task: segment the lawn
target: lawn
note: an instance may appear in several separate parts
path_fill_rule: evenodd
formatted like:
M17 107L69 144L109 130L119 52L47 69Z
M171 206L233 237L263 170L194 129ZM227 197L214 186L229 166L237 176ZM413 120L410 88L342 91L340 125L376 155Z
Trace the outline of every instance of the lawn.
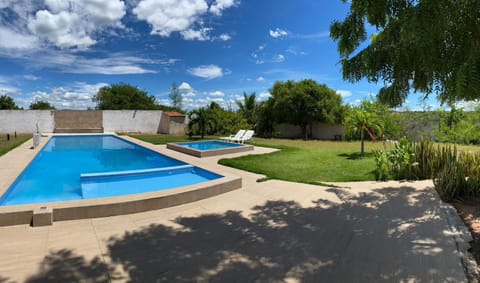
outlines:
M301 140L269 139L255 138L254 145L279 148L281 151L263 155L253 155L230 159L222 159L219 163L225 165L241 169L266 175L268 178L315 184L321 184L322 182L345 181L356 181L375 180L374 171L375 167L375 163L371 153L372 149L383 149L383 143L379 142L375 143L365 143L366 149L366 153L365 157L360 157L360 142L305 141Z
M237 158L219 160L220 164L265 175L269 178L314 184L320 184L324 182L338 182L375 180L375 162L371 153L373 149L390 149L394 146L389 143L378 142L374 143L370 142L365 143L366 157L360 157L360 142L305 141L301 140L255 138L253 145L282 149L277 152L261 155L249 155ZM131 135L132 137L156 144L163 144L171 142L189 141L188 136L153 135ZM458 150L480 151L480 146L466 146L460 145ZM204 139L217 139L217 137L211 136ZM200 139L196 136L195 140Z
M4 155L6 153L16 147L20 145L29 139L32 138L32 134L18 134L16 138L12 135L10 135L10 140L7 140L7 138L6 134L1 134L0 137L0 156Z

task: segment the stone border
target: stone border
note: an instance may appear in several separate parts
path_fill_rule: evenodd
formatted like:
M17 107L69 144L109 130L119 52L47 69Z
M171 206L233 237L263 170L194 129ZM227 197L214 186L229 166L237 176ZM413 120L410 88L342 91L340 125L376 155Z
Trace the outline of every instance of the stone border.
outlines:
M136 213L170 207L196 201L234 190L242 187L242 179L226 172L214 172L225 177L199 184L159 191L113 197L69 201L61 202L41 203L0 207L0 226L22 225L22 224L43 226L52 224L52 222L70 220L103 217ZM149 146L147 148L161 154L165 154ZM119 137L130 142L133 140ZM134 143L140 146L146 147L138 143ZM213 172L214 171L202 168L202 169Z
M173 150L201 158L204 157L208 157L227 154L237 153L254 150L254 146L250 145L245 145L245 144L238 146L220 149L203 151L183 146L177 143L167 143L166 148ZM208 142L209 140L204 141Z

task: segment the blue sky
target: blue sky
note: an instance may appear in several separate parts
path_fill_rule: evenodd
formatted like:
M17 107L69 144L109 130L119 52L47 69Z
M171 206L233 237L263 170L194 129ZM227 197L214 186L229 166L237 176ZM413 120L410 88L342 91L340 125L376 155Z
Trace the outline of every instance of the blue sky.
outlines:
M94 106L90 99L100 87L121 82L135 85L153 95L163 104L169 104L168 93L174 81L180 87L186 109L191 109L216 101L225 107L233 107L244 91L248 93L255 92L260 100L268 99L270 89L275 81L313 79L338 91L346 103L356 103L372 93L376 94L381 86L364 81L354 84L343 81L336 44L329 37L329 27L333 20L343 20L348 12L348 5L339 0L326 1L310 0L289 1L285 0L240 1L234 0L50 0L42 1L2 0L0 4L0 94L11 95L20 106L27 108L34 99L46 100L59 109L83 109ZM433 98L421 103L417 95L410 97L406 106L412 110L439 105Z

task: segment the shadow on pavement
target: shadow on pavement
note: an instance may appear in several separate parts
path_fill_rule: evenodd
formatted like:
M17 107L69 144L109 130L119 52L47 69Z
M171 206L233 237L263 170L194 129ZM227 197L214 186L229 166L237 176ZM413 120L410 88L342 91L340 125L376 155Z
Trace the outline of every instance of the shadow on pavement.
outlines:
M195 217L180 217L174 220L175 226L155 224L109 239L108 252L111 262L110 267L98 258L89 261L66 250L61 250L46 257L37 275L33 276L28 282L56 281L77 281L102 282L115 277L115 265L122 265L131 282L278 282L290 279L300 282L345 282L400 281L459 282L465 280L459 259L455 254L455 245L450 236L444 234L445 225L440 209L432 190L419 191L406 186L401 188L385 188L362 194L355 194L342 189L332 188L327 190L337 195L343 202L333 203L324 199L318 199L309 207L303 207L295 201L272 200L252 208L252 213L247 217L239 211L230 211L220 214L206 214Z

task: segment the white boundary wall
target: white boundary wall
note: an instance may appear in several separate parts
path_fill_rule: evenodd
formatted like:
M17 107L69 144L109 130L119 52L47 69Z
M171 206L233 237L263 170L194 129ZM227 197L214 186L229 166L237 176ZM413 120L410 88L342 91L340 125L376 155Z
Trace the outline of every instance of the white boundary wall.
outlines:
M40 132L53 132L54 126L54 111L48 110L0 110L0 133L12 133L16 131L18 133L31 133L36 132L36 125L38 122L38 125Z
M158 131L162 115L162 111L125 110L105 110L103 113L103 122L104 132L128 132L151 133L157 133ZM47 110L0 110L0 133L12 133L16 131L18 133L32 133L36 131L36 124L38 123L40 132L47 133L52 133L55 127L54 116L55 111Z
M152 133L157 133L159 128L160 123L162 116L162 111L134 110L103 110L103 122L104 132L129 132Z

